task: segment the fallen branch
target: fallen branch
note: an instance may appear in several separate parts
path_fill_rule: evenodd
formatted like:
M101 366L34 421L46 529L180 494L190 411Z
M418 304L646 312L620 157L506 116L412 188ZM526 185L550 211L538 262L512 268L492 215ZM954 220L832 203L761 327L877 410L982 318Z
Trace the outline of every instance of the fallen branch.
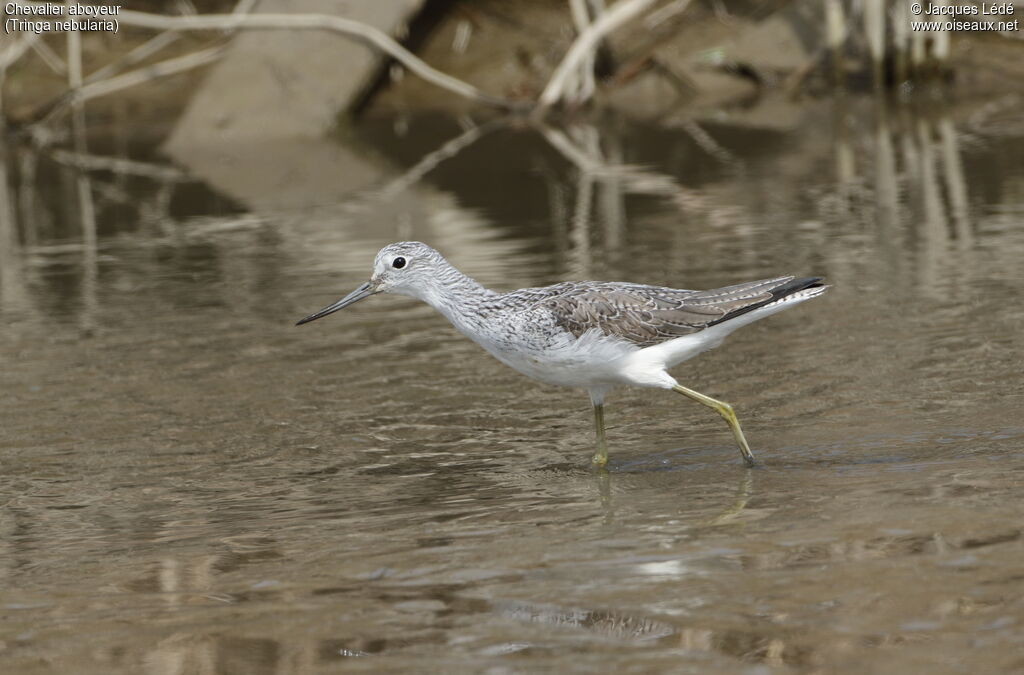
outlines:
M181 37L181 33L176 31L167 31L159 34L135 48L121 58L95 71L85 78L84 82L88 84L106 79L122 69L139 63L168 46L178 41ZM232 11L232 15L243 15L249 13L257 0L240 0ZM186 15L191 16L195 15L195 11L191 11ZM225 31L229 36L232 31Z
M189 180L189 176L183 171L174 167L114 157L109 157L79 153L57 149L52 151L51 156L54 160L62 164L86 170L99 171L106 171L117 174L141 176L163 181L172 181L176 182Z
M48 121L69 105L74 105L127 88L179 73L211 63L221 57L226 47L218 46L164 61L97 82L85 85L68 92L51 105L44 107L42 112L38 112L31 117L35 120Z
M12 41L0 55L0 71L4 71L32 47L33 43L39 39L40 34L34 33L24 33Z
M93 72L84 80L86 84L102 81L112 76L123 68L131 66L144 60L180 39L181 35L175 32L164 32L155 36L146 42L133 49L121 58L116 60Z
M412 72L429 82L460 95L492 106L509 109L522 108L521 104L488 94L467 83L444 73L428 65L380 30L359 22L335 16L316 14L256 14L252 15L232 14L210 14L185 17L170 17L123 9L118 16L120 24L162 30L229 30L242 28L253 29L290 29L327 30L358 39L393 57Z
M64 76L68 74L68 68L63 59L43 40L39 40L31 43L31 48L50 69L57 75Z

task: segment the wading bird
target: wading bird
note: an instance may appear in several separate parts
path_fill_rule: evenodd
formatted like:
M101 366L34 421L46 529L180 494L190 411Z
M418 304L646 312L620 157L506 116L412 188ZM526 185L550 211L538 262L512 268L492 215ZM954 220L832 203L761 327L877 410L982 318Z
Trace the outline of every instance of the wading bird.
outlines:
M797 278L791 276L748 282L712 290L696 291L617 282L569 282L502 293L489 290L456 269L436 250L420 242L402 242L386 246L377 253L371 279L335 303L298 321L298 325L319 319L376 293L394 293L416 297L440 312L460 331L503 363L529 377L551 384L588 389L595 414L597 449L592 462L601 467L608 461L603 411L604 396L615 386L630 385L673 390L717 411L729 425L748 466L755 462L732 406L680 385L667 369L720 344L724 338L738 328L824 293L828 288L819 277Z

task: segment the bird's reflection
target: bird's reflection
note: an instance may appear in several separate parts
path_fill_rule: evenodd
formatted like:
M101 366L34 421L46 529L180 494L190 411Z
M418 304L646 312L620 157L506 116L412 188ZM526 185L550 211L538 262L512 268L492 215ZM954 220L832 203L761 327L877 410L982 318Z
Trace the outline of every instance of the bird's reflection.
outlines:
M717 514L696 520L687 526L691 527L710 527L729 524L739 518L754 494L754 468L742 467L731 501L721 507ZM596 490L605 525L616 524L616 494L614 488L616 480L622 480L624 475L617 475L615 471L602 467L591 470L593 483ZM629 495L632 490L624 490L622 494ZM627 496L626 500L632 503L632 498ZM630 487L636 487L631 481ZM631 477L636 474L625 474Z

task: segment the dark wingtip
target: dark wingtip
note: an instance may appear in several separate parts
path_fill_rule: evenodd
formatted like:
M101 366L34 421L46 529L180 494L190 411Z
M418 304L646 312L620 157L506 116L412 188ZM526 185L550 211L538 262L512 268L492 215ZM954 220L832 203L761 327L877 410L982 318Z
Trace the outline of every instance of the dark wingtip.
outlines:
M804 278L796 278L775 288L771 289L772 301L778 300L792 294L806 289L823 287L826 285L823 277L806 277Z
M707 324L708 327L725 322L769 304L776 302L802 290L817 288L827 288L823 277L806 277L802 278L794 278L769 290L770 298L741 308L724 315L720 318Z

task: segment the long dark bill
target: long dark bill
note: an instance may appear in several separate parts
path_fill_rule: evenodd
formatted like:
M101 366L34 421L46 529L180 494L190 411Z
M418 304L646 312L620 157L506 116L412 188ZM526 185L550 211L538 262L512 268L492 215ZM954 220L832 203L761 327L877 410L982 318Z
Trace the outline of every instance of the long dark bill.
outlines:
M340 300L333 304L328 306L323 309L304 318L297 322L296 325L301 325L315 320L331 314L373 294L376 292L368 281L360 286Z

